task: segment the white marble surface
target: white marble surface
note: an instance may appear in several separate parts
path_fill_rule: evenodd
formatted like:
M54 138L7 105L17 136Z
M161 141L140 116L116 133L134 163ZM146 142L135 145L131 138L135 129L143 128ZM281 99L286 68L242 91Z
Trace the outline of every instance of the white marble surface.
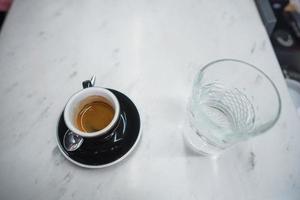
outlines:
M249 0L185 0L130 0L126 1L116 0L62 0L58 1L48 0L15 0L0 36L0 111L0 200L54 199L168 199L251 200L262 199L267 200L300 199L300 124L290 98L276 58L253 1ZM216 160L200 157L187 150L183 142L182 133L186 102L191 88L192 80L196 72L205 64L213 60L226 57L239 59L252 63L266 72L274 81L280 91L283 105L281 117L275 127L265 134L240 144L229 150ZM69 96L73 93L81 89L81 81L88 78L93 74L97 74L97 85L117 89L129 95L140 109L144 128L142 138L135 152L124 161L112 167L95 170L87 170L75 166L65 159L58 150L55 137L58 118Z

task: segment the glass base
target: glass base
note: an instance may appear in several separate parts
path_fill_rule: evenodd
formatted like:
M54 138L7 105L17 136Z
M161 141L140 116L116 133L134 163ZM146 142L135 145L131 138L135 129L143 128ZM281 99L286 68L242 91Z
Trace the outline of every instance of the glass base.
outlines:
M202 136L196 133L197 132L190 127L191 126L185 126L187 127L186 131L185 129L183 135L186 143L193 151L204 156L208 156L215 157L219 155L224 149L216 146L210 143Z

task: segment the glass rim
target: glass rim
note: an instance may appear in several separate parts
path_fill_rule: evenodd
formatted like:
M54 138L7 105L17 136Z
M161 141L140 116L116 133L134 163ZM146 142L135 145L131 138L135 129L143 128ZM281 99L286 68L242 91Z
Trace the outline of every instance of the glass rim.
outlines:
M205 65L204 66L199 72L199 75L203 74L207 69L217 63L225 62L229 61L239 63L245 65L262 74L269 82L272 86L276 94L278 103L278 107L276 115L276 117L268 123L270 123L270 126L265 128L265 129L260 130L257 134L264 132L270 129L275 125L279 118L281 114L282 110L282 102L280 94L278 89L274 83L268 75L263 71L254 65L241 60L229 58L222 58L224 59L220 59L212 61ZM200 77L202 76L198 76L196 77Z

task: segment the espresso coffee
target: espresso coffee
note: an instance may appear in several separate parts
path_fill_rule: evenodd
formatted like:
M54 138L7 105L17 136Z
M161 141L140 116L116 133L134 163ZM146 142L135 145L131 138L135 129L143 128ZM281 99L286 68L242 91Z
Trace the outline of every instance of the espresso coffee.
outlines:
M98 100L96 96L91 102L84 104L77 115L76 120L77 128L83 132L89 133L98 131L104 128L109 125L109 124L112 120L114 116L115 112L112 106L99 97Z

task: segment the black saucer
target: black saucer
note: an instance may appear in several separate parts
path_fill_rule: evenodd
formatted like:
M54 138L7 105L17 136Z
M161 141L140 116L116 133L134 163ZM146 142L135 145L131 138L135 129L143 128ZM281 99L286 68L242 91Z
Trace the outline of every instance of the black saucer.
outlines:
M137 109L133 102L125 95L115 90L109 89L117 98L120 104L120 118L117 127L111 135L112 135L109 139L104 141L96 138L85 138L81 146L75 151L71 152L66 150L63 145L63 138L65 134L68 129L64 121L63 114L61 114L58 125L57 135L57 139L59 148L65 157L73 163L82 167L91 168L100 168L112 165L122 160L133 150L137 143L140 137L140 132L141 126L140 117Z

